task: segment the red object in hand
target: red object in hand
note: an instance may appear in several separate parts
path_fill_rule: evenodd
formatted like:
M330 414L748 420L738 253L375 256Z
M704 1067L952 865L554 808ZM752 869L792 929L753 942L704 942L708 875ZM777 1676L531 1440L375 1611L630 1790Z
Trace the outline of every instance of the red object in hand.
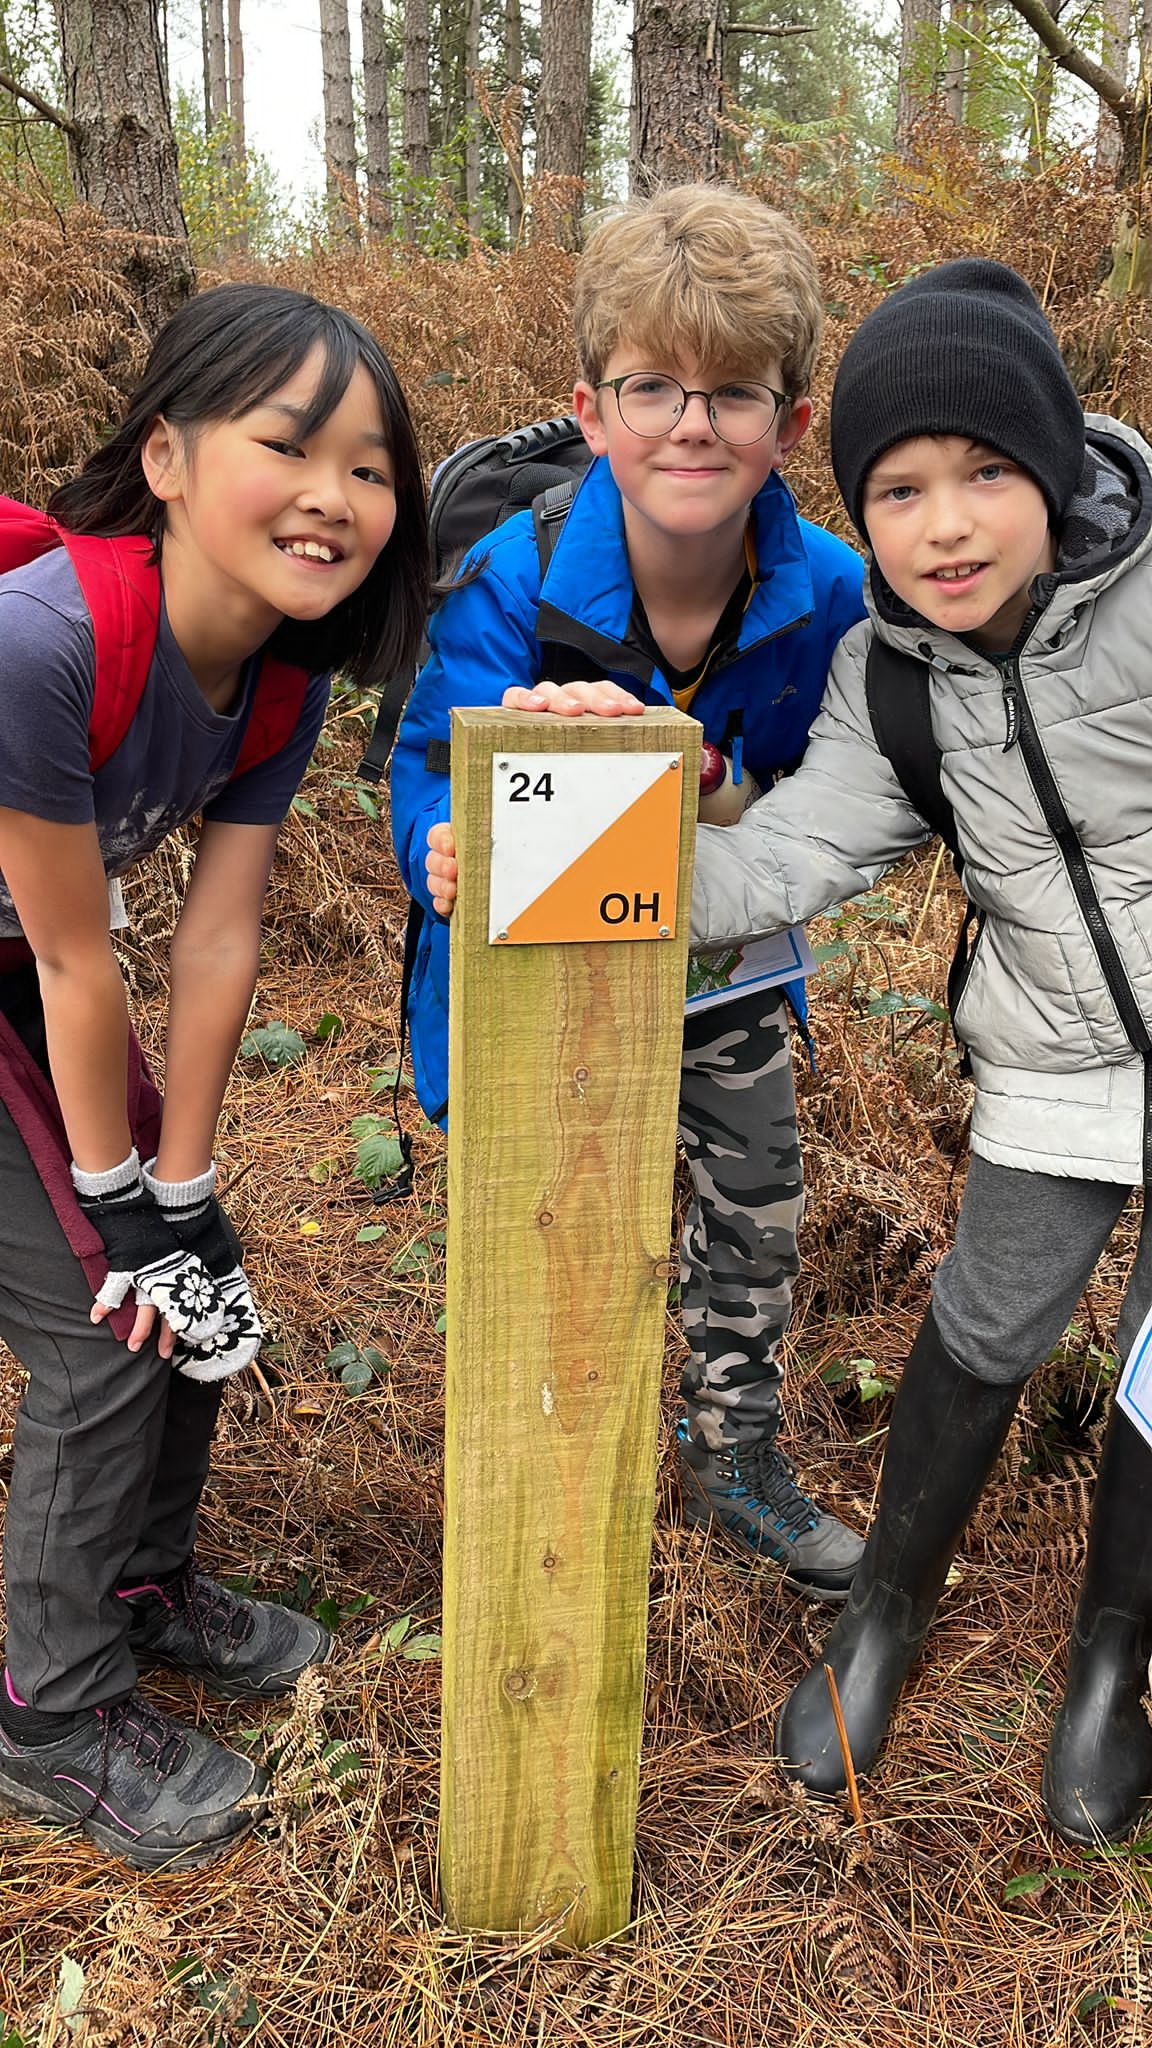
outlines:
M727 766L725 758L719 749L710 743L704 742L701 752L700 777L700 789L702 794L710 793L719 787L724 780Z

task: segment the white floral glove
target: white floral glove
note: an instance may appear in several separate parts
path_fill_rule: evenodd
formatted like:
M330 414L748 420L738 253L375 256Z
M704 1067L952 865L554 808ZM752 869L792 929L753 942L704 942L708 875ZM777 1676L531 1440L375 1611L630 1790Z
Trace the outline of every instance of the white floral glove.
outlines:
M222 1322L212 1334L202 1338L187 1333L179 1338L172 1356L173 1366L186 1376L205 1382L230 1376L250 1364L258 1354L263 1332L243 1268L241 1243L215 1196L215 1164L193 1180L177 1183L158 1181L153 1173L154 1159L144 1168L144 1183L179 1243L203 1262L223 1302Z
M144 1182L136 1149L118 1167L92 1175L72 1165L71 1172L79 1206L101 1236L110 1270L95 1298L102 1306L118 1309L133 1289L139 1302L154 1307L177 1336L200 1342L214 1338L223 1327L226 1310L224 1294L198 1254L182 1245Z

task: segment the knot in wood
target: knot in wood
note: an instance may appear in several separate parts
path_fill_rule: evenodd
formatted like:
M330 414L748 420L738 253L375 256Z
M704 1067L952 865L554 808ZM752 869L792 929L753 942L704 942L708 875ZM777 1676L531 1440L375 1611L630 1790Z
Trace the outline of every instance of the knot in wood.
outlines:
M538 1215L536 1220L539 1227L545 1228L551 1226L554 1221L554 1216L552 1212L547 1210L542 1210Z
M506 1673L503 1682L503 1689L508 1697L514 1700L527 1699L536 1691L537 1679L533 1672L525 1668L514 1668Z

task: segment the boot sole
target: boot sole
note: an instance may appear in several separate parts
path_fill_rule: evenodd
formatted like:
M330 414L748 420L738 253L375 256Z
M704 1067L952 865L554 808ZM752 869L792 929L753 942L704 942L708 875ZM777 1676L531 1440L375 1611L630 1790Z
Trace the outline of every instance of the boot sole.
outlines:
M96 1818L82 1819L72 1807L61 1805L28 1789L0 1784L0 1815L20 1819L50 1828L64 1828L86 1835L105 1856L145 1871L180 1870L198 1867L226 1856L267 1814L267 1808L256 1807L231 1834L216 1841L174 1850L146 1849Z
M707 1504L687 1492L682 1482L682 1523L706 1534L710 1529L720 1546L741 1561L745 1568L754 1574L760 1571L781 1578L790 1589L815 1604L839 1606L846 1602L852 1581L842 1586L822 1585L794 1577L786 1564L743 1543L725 1527Z

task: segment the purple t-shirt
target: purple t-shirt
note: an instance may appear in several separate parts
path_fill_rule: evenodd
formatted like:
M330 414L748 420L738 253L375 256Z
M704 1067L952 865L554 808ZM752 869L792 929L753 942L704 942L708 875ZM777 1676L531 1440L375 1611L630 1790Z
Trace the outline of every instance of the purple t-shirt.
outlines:
M57 823L77 824L95 821L108 877L122 875L182 823L200 812L209 821L266 825L281 822L308 765L324 716L331 681L327 673L310 677L300 718L289 740L277 753L230 782L251 713L258 664L247 664L238 703L225 715L208 705L174 639L163 607L152 666L133 722L117 751L93 777L89 763L89 729L94 687L93 625L66 552L61 548L0 578L0 805ZM0 936L18 936L21 929L8 891L0 874Z

